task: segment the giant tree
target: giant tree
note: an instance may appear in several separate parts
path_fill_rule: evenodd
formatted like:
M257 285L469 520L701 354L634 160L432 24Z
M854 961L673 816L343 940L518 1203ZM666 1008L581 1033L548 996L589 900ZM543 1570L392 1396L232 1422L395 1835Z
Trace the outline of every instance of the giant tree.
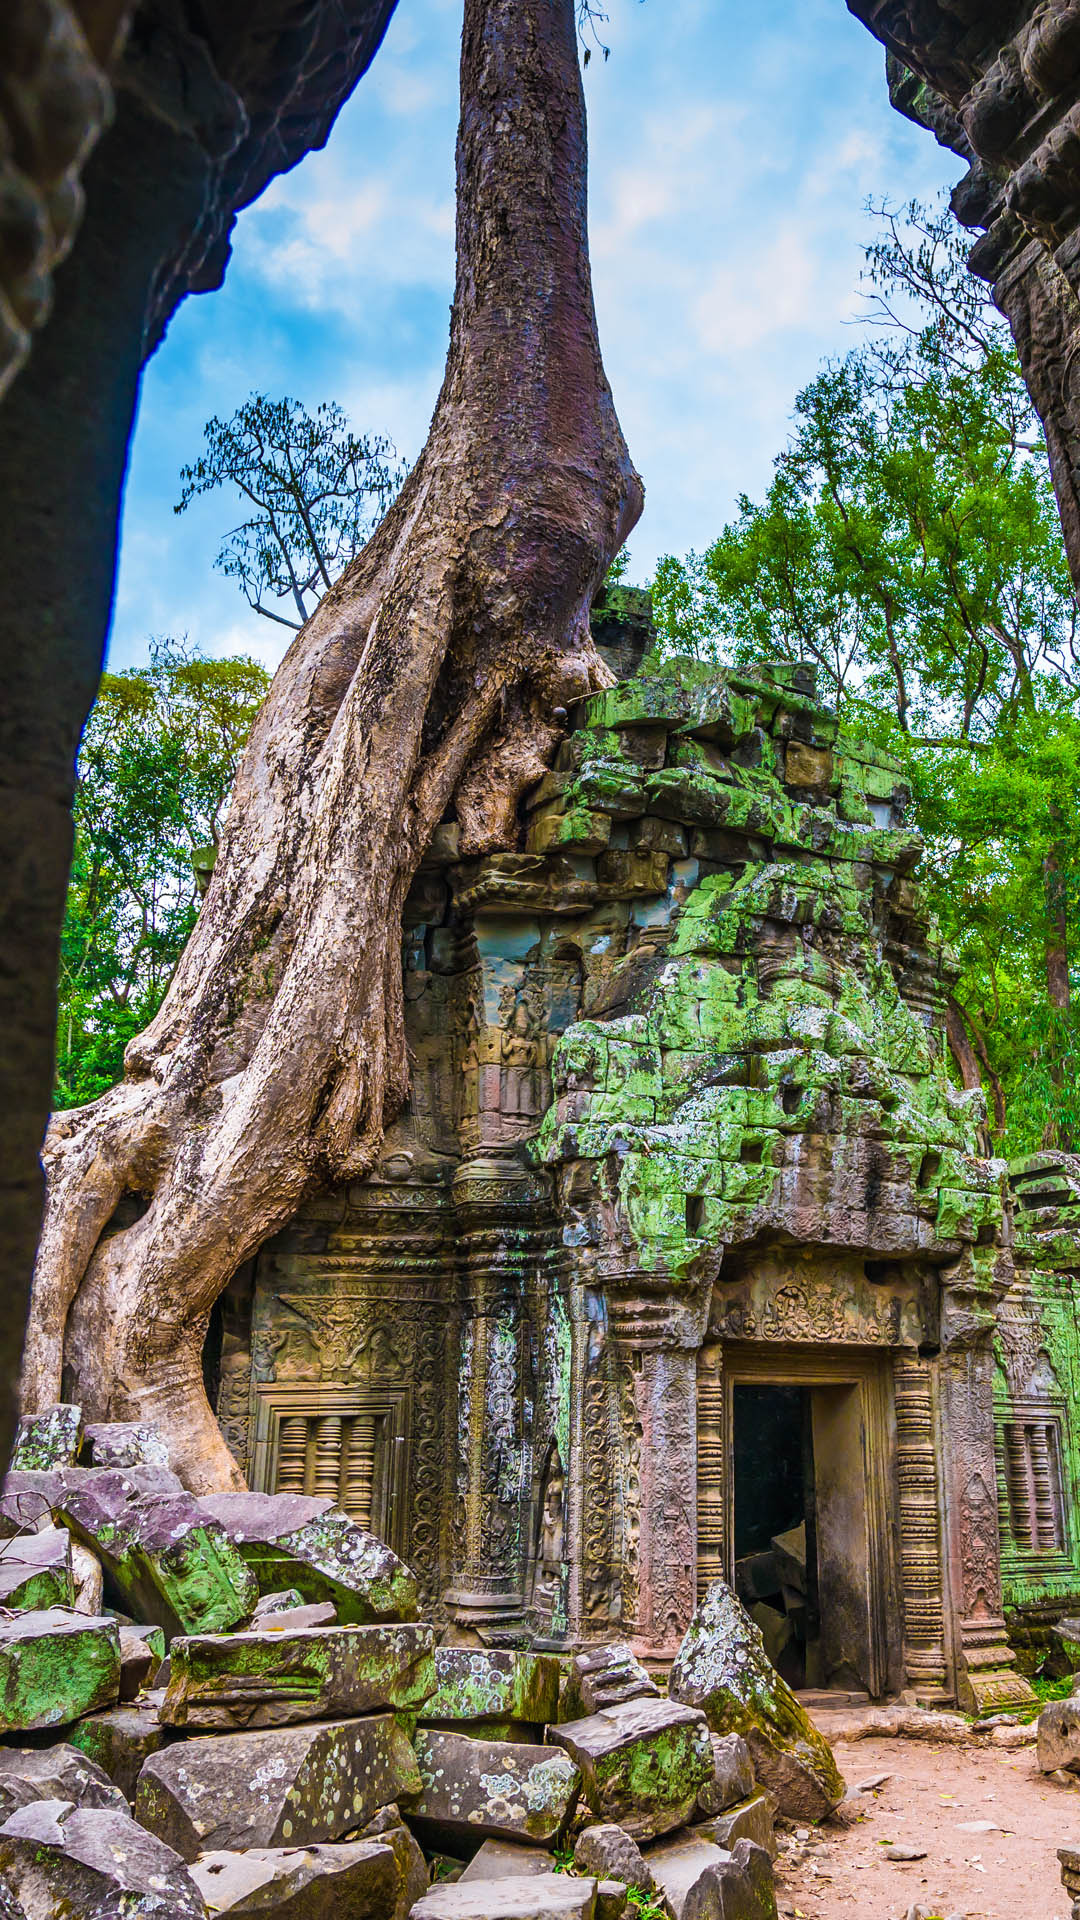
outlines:
M461 65L456 284L446 373L424 450L383 522L298 635L278 671L240 767L210 891L161 1010L127 1051L124 1080L95 1102L53 1120L45 1147L48 1193L25 1364L24 1402L35 1408L57 1396L65 1361L72 1389L93 1417L147 1417L164 1430L175 1466L195 1490L234 1483L237 1476L202 1390L199 1355L210 1308L236 1267L321 1183L364 1176L372 1167L386 1122L407 1094L399 938L403 900L435 826L453 809L468 853L512 843L518 795L542 771L559 736L561 709L605 677L589 636L588 607L605 569L639 514L642 498L603 372L593 308L586 230L586 153L575 0L466 0ZM119 1231L105 1232L123 1194L138 1196L139 1218Z

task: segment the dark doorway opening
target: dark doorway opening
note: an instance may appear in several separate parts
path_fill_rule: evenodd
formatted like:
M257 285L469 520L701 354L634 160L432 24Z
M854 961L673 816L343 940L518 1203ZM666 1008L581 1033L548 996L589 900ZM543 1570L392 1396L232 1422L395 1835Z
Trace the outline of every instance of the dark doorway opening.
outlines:
M812 1396L810 1386L770 1383L735 1385L733 1430L735 1587L739 1597L763 1632L767 1654L792 1688L822 1686Z

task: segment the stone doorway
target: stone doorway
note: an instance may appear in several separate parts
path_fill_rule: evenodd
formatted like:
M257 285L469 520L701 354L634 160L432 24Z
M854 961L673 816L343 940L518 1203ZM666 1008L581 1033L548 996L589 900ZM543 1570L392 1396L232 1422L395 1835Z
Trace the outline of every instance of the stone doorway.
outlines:
M722 1519L722 1569L762 1628L773 1663L794 1688L861 1690L880 1698L896 1682L901 1640L891 1488L889 1368L877 1354L738 1351L726 1346L723 1357L720 1448L699 1432L699 1466L720 1476L720 1488L701 1487Z

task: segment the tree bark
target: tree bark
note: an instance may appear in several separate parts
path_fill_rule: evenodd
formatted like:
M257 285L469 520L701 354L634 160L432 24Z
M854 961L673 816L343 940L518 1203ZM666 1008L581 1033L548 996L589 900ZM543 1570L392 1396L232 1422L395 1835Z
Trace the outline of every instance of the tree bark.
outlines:
M91 1106L53 1119L46 1145L47 1198L24 1373L24 1404L40 1408L66 1385L93 1418L148 1418L165 1433L174 1466L194 1491L239 1483L201 1386L200 1351L211 1306L232 1274L319 1184L369 1173L386 1124L407 1094L399 940L405 895L435 826L455 807L465 853L514 843L518 797L542 771L559 735L555 712L607 678L589 637L588 608L605 569L639 515L642 499L603 373L593 308L586 236L586 149L573 0L465 0L458 164L457 280L446 375L424 452L379 530L300 632L277 674L242 761L209 893L166 999L150 1027L129 1046L123 1081ZM106 1231L123 1194L137 1194L142 1211L133 1226Z

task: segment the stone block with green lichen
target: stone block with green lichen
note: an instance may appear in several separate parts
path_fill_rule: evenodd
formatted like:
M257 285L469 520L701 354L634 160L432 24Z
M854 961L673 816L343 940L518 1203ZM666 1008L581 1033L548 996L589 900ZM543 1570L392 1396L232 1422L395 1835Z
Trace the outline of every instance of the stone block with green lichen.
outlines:
M159 1714L164 1726L228 1731L358 1715L380 1709L419 1710L435 1689L434 1629L414 1623L287 1629L177 1638L172 1642L170 1680Z
M435 1649L435 1688L424 1707L423 1719L445 1722L470 1722L502 1717L525 1722L545 1724L555 1718L558 1708L560 1666L555 1656L522 1651L445 1646Z
M706 1716L691 1707L662 1698L635 1697L604 1708L582 1720L568 1722L549 1729L549 1739L565 1749L581 1770L584 1796L594 1817L617 1823L636 1840L656 1837L683 1824L692 1812L701 1789L712 1776L714 1766Z
M88 1617L57 1608L0 1618L0 1734L64 1725L117 1699L120 1673L119 1631L113 1619Z

